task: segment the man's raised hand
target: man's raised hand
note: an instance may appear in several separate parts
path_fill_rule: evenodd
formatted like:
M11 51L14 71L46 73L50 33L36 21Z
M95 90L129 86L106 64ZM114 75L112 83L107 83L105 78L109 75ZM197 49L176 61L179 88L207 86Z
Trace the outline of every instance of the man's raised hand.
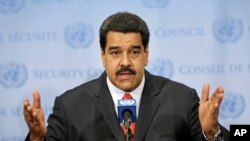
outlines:
M29 99L25 99L23 103L24 108L23 112L25 121L29 128L30 136L30 141L34 141L43 140L47 132L47 129L45 123L45 119L43 109L42 111L40 96L39 92L33 92L33 104L32 106L28 100Z
M218 120L219 108L223 98L224 94L224 88L221 86L217 87L217 88L209 98L210 85L207 83L206 82L203 86L202 91L201 100L199 108L199 117L202 128L206 135L209 139L213 138L214 135L218 129L219 125Z

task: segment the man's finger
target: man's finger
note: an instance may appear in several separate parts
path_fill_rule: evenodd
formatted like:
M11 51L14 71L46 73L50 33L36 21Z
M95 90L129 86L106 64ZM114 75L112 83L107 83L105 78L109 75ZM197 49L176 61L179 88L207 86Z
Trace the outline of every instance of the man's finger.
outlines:
M208 100L210 88L210 84L209 83L205 83L203 86L202 90L201 101L202 102L204 102Z
M30 104L28 100L29 99L24 99L23 104L24 112L27 111L27 108Z
M38 91L34 91L36 92L33 92L33 107L36 108L41 108L41 106L40 95Z
M221 86L217 87L217 88L213 93L210 98L210 100L213 102L211 103L216 103L221 104L219 103L223 100L222 99L224 92L224 90L222 86Z
M216 96L216 104L217 102L219 107L221 103L224 95L224 88L221 86L220 85L217 89Z
M34 124L38 125L39 124L39 120L37 112L33 112L33 120Z
M32 109L30 105L25 105L24 108L24 112L23 113L25 121L29 124L33 122L33 120Z
M26 98L23 103L23 109L24 107L23 112L23 113L25 117L30 116L32 116L31 106L28 100Z
M210 96L210 100L213 106L213 113L216 113L216 116L218 114L220 105L222 101L224 93L224 88L221 86L219 86L213 93L211 97Z

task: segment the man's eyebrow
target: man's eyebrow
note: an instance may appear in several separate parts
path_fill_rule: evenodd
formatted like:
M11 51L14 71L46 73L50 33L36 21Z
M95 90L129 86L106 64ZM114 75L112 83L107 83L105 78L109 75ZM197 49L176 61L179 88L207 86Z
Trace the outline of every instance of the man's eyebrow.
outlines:
M141 49L143 47L139 45L133 45L132 44L131 49ZM110 46L108 50L111 51L109 50L113 50L121 48L120 46Z
M140 49L143 48L139 45L132 45L132 49Z
M118 46L110 46L108 50L110 51L111 50L118 49L120 47Z

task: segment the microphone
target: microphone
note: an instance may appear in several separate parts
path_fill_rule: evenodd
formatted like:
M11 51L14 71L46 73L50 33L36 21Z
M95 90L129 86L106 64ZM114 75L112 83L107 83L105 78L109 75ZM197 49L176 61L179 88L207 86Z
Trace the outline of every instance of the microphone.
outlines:
M135 123L136 121L136 100L134 99L120 99L122 100L118 100L118 119L120 124L122 124L124 119L124 114L126 118L130 117L131 123Z
M126 141L127 140L131 140L129 139L134 138L134 136L133 134L135 129L136 115L136 100L134 99L121 99L123 100L118 100L118 118L119 122L123 128L123 129L125 132ZM133 129L133 133L132 131Z
M131 123L131 117L132 113L129 109L125 109L122 114L123 118L123 124L126 129L128 129L130 127Z

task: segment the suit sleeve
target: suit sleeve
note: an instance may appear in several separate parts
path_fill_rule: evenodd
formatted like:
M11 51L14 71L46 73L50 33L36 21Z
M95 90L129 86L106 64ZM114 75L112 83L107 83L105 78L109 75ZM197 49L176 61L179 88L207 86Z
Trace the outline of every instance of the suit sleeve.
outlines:
M192 140L197 141L202 141L200 140L204 141L203 140L205 141L205 139L202 134L202 131L198 115L199 103L200 100L198 96L196 91L193 88L191 91L191 96L189 102L188 120L189 121L190 129L190 133Z
M68 126L67 122L66 115L63 103L60 97L57 97L55 100L54 106L53 109L53 113L49 116L48 121L48 125L47 127L48 131L46 136L46 140L49 141L66 141L67 139L68 134L67 129L68 129L67 124Z

